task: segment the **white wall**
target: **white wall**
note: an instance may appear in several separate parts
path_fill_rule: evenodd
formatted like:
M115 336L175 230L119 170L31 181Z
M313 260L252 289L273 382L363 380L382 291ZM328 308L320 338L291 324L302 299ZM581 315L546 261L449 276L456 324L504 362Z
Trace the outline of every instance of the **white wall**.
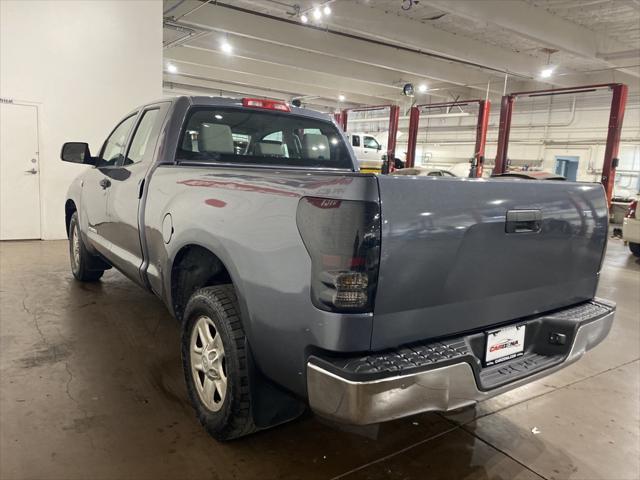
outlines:
M71 180L86 167L62 162L59 158L60 146L66 141L85 141L90 143L92 153L96 153L107 134L124 114L141 104L162 96L162 1L24 1L2 0L0 4L0 96L18 103L35 103L39 111L39 128L42 219L42 234L44 239L65 238L64 217L65 194Z

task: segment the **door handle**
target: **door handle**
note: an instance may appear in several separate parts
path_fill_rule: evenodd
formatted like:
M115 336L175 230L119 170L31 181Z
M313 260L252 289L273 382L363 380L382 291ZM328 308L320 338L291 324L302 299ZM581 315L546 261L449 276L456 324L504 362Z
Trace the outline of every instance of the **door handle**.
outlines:
M110 187L111 185L111 183L109 179L105 178L99 182L99 185L104 189L106 189Z
M541 230L542 220L542 212L539 210L510 210L506 212L505 233L536 233Z
M25 171L25 173L33 174L37 174L38 172L38 171L35 167L29 170Z

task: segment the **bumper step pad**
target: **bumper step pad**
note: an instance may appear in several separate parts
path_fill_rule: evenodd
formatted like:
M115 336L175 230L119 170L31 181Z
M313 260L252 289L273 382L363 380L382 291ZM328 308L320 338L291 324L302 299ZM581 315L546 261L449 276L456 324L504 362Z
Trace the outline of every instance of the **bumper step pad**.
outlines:
M369 355L355 359L337 360L332 361L333 365L345 373L360 374L402 374L403 372L425 367L448 360L457 360L472 353L464 339L447 342L438 342L408 346L395 351Z

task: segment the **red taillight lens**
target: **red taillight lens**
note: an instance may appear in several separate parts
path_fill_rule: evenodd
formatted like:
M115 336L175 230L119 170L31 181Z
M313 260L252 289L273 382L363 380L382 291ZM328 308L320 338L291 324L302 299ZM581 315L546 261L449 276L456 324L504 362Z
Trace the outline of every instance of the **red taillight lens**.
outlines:
M638 203L638 202L639 201L635 200L630 203L630 204L627 211L626 218L631 218L635 219L636 218L636 214Z
M380 251L380 212L377 203L345 200L337 200L314 197L305 197L300 200L297 211L297 225L303 241L312 261L311 296L314 305L323 310L343 312L372 312L377 283Z
M252 98L243 98L242 102L244 107L249 107L267 109L285 112L290 112L289 106L284 102L272 100Z

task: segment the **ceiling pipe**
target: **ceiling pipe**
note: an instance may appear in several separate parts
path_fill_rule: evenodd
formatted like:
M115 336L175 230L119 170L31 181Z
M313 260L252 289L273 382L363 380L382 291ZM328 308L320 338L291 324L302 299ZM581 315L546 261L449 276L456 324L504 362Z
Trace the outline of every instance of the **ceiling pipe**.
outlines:
M170 13L176 9L187 0L179 0L172 6L163 11L163 15L165 16Z
M565 127L569 127L574 123L576 114L576 99L573 98L569 115L569 119L567 121L552 123L533 123L512 125L512 128L543 128L548 127L552 128ZM461 113L421 115L419 119L458 117L463 117L470 116L470 114L465 112L459 112ZM351 123L384 122L388 121L388 117L372 117L370 118L365 118L349 119L350 124ZM449 128L452 130L463 129L467 129L467 126L453 126L434 127L430 128ZM398 119L401 121L407 121L411 118L408 116L402 116ZM475 124L468 126L468 129L475 129ZM526 110L522 110L518 113L526 113Z
M265 13L215 1L216 6L272 20L296 25L302 28L308 28L318 30L327 33L373 44L393 48L399 50L417 54L450 62L473 67L492 72L508 75L532 81L535 77L509 72L505 69L501 69L473 62L463 60L453 57L445 55L432 53L421 49L409 47L385 41L365 37L311 24L301 24L300 22L283 18ZM200 8L211 1L209 0L196 8ZM190 12L180 17L181 18L192 12ZM213 30L219 30L215 28L210 28Z
M177 21L182 18L196 11L211 2L213 0L201 0L202 2L201 4L195 7L176 18L175 17L175 21Z
M184 33L183 36L166 44L163 44L163 49L165 50L177 46L181 45L185 43L190 40L192 40L209 33L208 31L196 29L192 27L184 25L174 21L167 19L163 19L163 28L166 28Z

